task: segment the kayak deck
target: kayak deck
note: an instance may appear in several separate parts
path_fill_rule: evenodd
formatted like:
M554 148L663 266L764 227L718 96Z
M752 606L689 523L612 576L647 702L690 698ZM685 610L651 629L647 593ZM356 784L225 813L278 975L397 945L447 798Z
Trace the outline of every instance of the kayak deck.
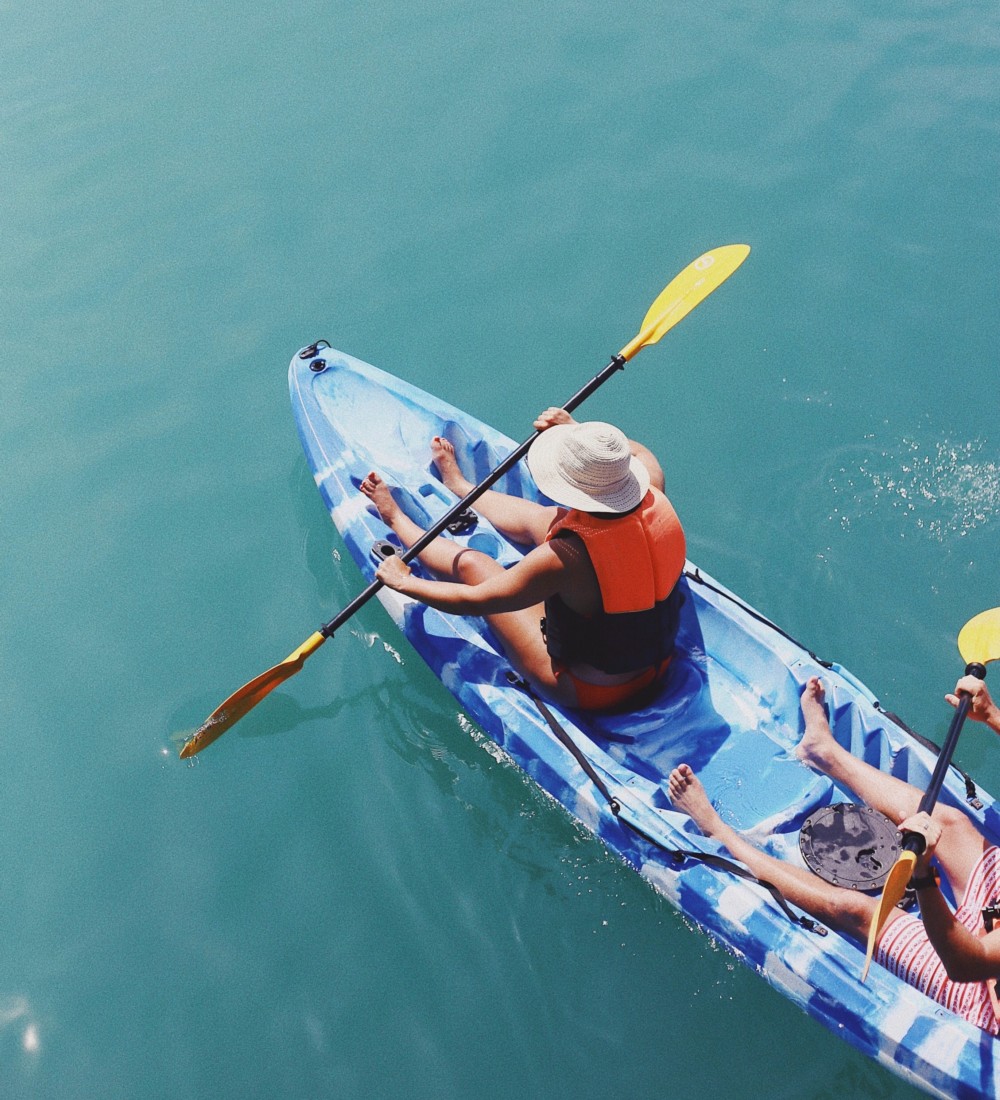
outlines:
M623 808L620 822L577 762L544 724L533 701L507 681L508 663L484 620L443 615L383 587L378 597L401 630L466 711L529 775L681 909L813 1016L901 1075L942 1096L1000 1095L1000 1068L993 1066L993 1040L877 966L861 986L863 949L835 932L822 937L791 922L761 888L692 859L676 861L670 850L720 852L667 798L666 775L680 762L690 763L725 820L772 854L801 865L798 830L813 811L854 797L799 762L794 751L804 729L798 699L809 676L822 676L833 735L857 756L918 786L926 784L935 758L879 707L875 697L846 670L820 661L717 582L688 562L677 653L666 681L639 709L622 714L592 715L551 707ZM399 505L421 526L430 526L457 503L430 463L429 440L436 434L451 440L464 475L477 484L516 447L513 440L406 382L331 348L305 358L293 357L289 383L298 428L315 480L349 551L368 582L374 578L373 543L394 537L358 486L371 469L383 475ZM481 516L473 529L451 537L510 566L523 554ZM979 791L982 809L965 806L965 788L952 769L942 798L965 808L995 843L998 821L993 799ZM497 490L543 501L522 462L496 484Z

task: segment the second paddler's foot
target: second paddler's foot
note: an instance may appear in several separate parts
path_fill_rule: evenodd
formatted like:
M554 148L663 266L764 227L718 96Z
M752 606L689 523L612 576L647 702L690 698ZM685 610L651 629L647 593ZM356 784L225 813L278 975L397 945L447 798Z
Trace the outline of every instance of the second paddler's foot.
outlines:
M388 486L376 472L372 471L361 483L360 488L361 492L369 498L375 506L382 520L392 529L401 514L401 510L392 495Z
M430 448L432 461L437 469L443 484L459 497L465 497L475 486L465 478L459 468L453 445L444 437L436 436L431 439Z
M671 771L668 777L668 791L671 801L675 808L688 815L706 836L714 836L724 825L721 818L711 803L703 785L688 765L684 762Z
M819 678L814 676L808 680L803 690L800 703L805 723L805 731L795 753L802 762L821 771L825 771L838 747L830 727L825 706L825 693L822 682Z

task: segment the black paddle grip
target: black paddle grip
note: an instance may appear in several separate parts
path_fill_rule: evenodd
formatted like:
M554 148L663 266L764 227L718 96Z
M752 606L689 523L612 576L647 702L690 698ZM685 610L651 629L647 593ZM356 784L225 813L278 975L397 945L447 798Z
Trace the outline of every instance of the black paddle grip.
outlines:
M944 780L946 772L954 753L959 735L971 705L971 695L963 691L960 696L957 708L929 784L919 804L918 811L930 813L937 802ZM902 845L904 849L919 855L923 852L926 846L925 838L919 834L909 832L904 834ZM971 662L966 666L965 675L984 680L987 672L985 665L979 662Z

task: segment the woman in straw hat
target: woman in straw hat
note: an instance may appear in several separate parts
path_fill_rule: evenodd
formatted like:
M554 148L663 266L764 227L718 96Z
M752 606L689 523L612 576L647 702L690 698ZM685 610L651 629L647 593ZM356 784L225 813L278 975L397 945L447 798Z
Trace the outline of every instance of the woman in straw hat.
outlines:
M685 533L663 491L663 473L654 456L613 426L599 422L576 423L563 409L549 408L534 423L540 434L528 452L527 464L540 490L556 504L547 506L488 490L475 506L508 539L535 547L508 570L489 556L439 536L419 557L439 580L420 579L397 557L388 557L379 565L378 578L389 587L445 613L485 616L513 665L541 694L558 703L593 711L620 707L662 677L671 659L681 599L678 584L685 562ZM413 544L425 533L398 505L383 480L373 471L360 486L405 547ZM461 498L475 487L461 473L451 443L437 436L431 443L432 456L444 484Z

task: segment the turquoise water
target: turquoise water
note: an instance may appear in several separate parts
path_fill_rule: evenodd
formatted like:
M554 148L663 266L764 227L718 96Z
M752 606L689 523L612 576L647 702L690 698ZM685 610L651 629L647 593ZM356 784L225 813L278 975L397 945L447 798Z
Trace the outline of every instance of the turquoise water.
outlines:
M823 655L843 662L916 728L940 739L950 716L941 698L962 668L953 640L968 617L998 603L997 300L1000 33L992 3L658 5L394 3L74 4L0 5L0 307L8 392L0 407L2 511L0 858L0 1088L9 1097L595 1097L914 1097L913 1090L814 1024L684 921L486 746L373 604L273 697L192 765L176 759L178 744L232 690L288 653L359 590L299 453L284 378L291 353L318 337L439 393L520 439L537 409L566 399L632 337L658 290L704 249L744 240L754 251L738 275L587 405L657 450L697 561ZM1000 790L1000 755L980 729L968 729L958 755L987 789Z

